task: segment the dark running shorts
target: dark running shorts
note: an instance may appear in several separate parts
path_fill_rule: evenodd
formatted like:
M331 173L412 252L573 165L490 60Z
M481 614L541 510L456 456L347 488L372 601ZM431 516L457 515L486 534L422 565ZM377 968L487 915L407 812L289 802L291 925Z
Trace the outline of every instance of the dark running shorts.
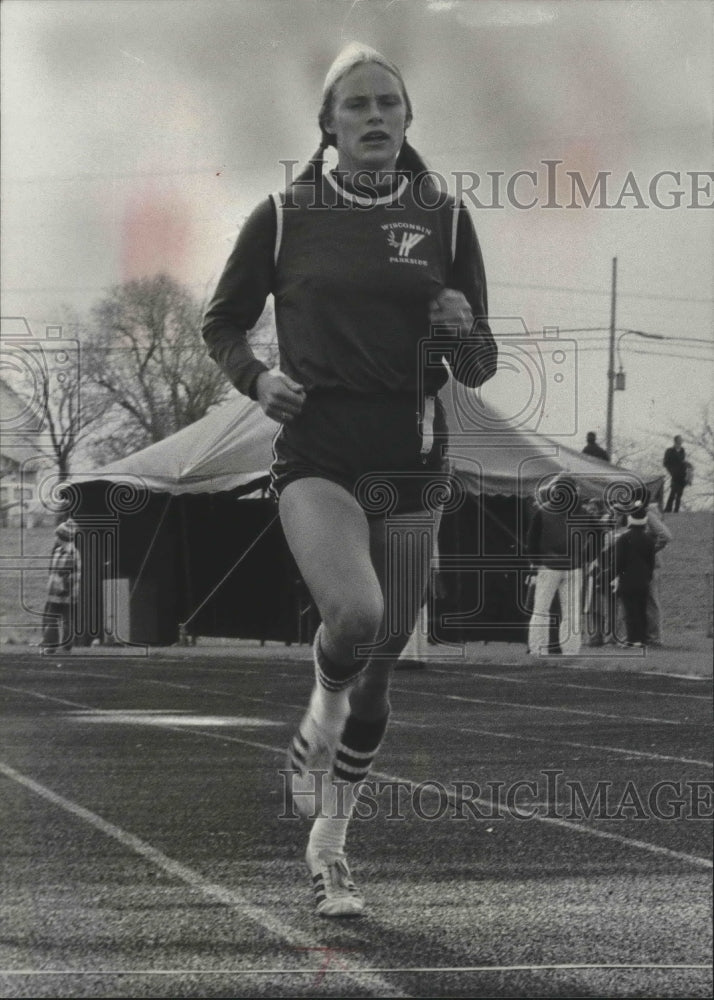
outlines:
M435 400L433 428L434 443L429 454L421 455L422 440L414 393L365 394L335 390L315 390L308 395L301 412L292 422L281 427L273 441L274 461L271 467L271 490L277 497L291 481L308 477L320 477L339 484L355 497L369 517L439 508L443 499L443 491L448 481L445 453L448 436L444 411L440 399Z

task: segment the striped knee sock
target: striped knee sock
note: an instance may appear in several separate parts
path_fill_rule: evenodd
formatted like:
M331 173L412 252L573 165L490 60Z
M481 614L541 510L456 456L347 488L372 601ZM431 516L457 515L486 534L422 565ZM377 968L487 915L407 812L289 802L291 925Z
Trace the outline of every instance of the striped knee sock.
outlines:
M315 671L315 684L310 698L309 712L320 727L328 730L341 729L349 713L349 690L362 670L362 666L345 676L345 668L340 668L329 659L322 648L321 640L322 626L320 626L315 637L313 652Z
M345 724L337 749L333 771L334 778L354 784L366 779L387 727L389 714L379 720L366 722L359 719L354 714L350 714Z
M350 714L345 724L337 750L333 767L334 780L332 793L323 804L323 815L314 821L309 838L308 853L316 858L325 849L341 854L344 850L348 825L354 808L358 786L367 776L377 753L386 729L389 716L375 722L365 722Z

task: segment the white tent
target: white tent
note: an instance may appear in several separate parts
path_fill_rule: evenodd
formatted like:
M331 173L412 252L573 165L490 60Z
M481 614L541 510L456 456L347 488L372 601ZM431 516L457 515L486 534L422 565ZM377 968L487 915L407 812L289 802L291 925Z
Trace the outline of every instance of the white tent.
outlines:
M163 595L172 591L171 608L163 614L162 634L172 634L174 618L180 623L192 622L205 596L217 588L224 602L210 627L215 630L197 634L249 636L245 620L259 611L245 611L243 624L235 623L232 607L228 607L232 587L260 601L277 602L281 584L286 588L282 604L293 600L284 539L277 523L270 551L258 557L272 588L260 598L255 573L242 559L275 515L262 506L259 511L243 501L242 513L237 517L236 498L259 490L266 484L273 456L272 443L279 426L265 416L257 403L238 395L185 430L84 477L78 482L89 517L104 512L104 491L114 484L130 484L135 496L147 496L146 507L122 515L116 575L132 578L132 592L139 594L145 578ZM585 495L603 495L608 490L625 495L641 481L634 473L593 458L537 433L537 413L515 423L486 404L479 393L449 381L441 393L449 425L451 467L471 501L488 514L488 534L491 541L504 531L512 541L524 525L521 517L513 513L532 495L540 482L563 470L576 475ZM473 523L473 510L464 510L464 531ZM654 490L661 484L661 476L647 485ZM231 566L240 564L240 573L232 575ZM493 600L501 599L489 584ZM503 596L503 607L515 597ZM415 658L413 643L407 655ZM204 614L199 628L207 628Z
M246 397L237 395L230 401L196 422L165 439L123 459L113 462L86 478L121 482L129 477L133 480L140 479L147 490L172 494L228 491L244 485L267 473L272 459L272 440L278 428L277 424L265 416L259 405Z
M447 411L451 440L449 449L454 469L470 494L531 496L538 482L564 469L575 474L586 490L599 493L608 484L638 483L638 477L630 471L590 457L551 438L540 436L536 430L509 420L483 401L477 391L469 390L450 380L440 394ZM161 441L82 478L120 482L130 478L134 485L138 478L147 490L172 494L211 493L236 489L268 474L272 459L272 441L279 426L264 415L258 403L238 394L227 403L190 426ZM658 476L650 484L650 488L661 482Z

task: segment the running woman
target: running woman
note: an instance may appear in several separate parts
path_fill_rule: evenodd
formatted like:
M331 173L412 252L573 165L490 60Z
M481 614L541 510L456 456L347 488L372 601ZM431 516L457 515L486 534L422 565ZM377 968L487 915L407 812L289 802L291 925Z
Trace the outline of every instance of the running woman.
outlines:
M367 776L388 724L390 672L413 629L428 579L432 539L438 527L438 512L428 500L429 483L443 481L447 427L438 392L449 376L441 357L446 352L454 377L474 388L495 374L497 351L486 317L486 287L481 253L469 213L434 184L422 159L405 139L413 111L400 71L376 50L353 43L341 52L327 73L318 119L322 142L305 169L285 191L260 203L244 225L206 313L203 332L210 353L234 385L281 425L275 437L272 479L284 534L322 619L314 641L315 682L309 704L287 754L293 803L312 823L306 854L318 913L329 918L362 914L365 899L353 882L345 856L345 839L358 785ZM254 355L246 339L273 293L281 368L270 372ZM425 350L434 330L446 328L450 338L444 351ZM330 145L337 149L337 170L327 170L323 154Z

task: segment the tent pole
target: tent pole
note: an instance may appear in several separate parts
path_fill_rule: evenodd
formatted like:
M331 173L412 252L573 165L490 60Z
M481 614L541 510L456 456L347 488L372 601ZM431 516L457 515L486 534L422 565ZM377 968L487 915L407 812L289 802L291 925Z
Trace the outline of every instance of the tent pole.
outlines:
M187 628L190 623L232 574L260 540L269 530L278 519L279 515L275 514L273 518L269 521L235 562L195 609L191 613L184 622L179 622L179 635L187 635Z
M130 594L131 599L145 569L157 539L162 527L173 496L169 494L165 505L144 556L142 563L136 576Z
M613 419L615 378L614 364L616 309L617 267L617 257L612 258L611 303L609 350L607 398L606 437L606 449L610 462L612 459Z
M190 608L193 604L192 581L190 562L190 553L186 504L186 496L179 496L182 545L181 552L185 590L185 609ZM178 639L181 646L195 645L195 637L189 636L185 623L180 623Z

